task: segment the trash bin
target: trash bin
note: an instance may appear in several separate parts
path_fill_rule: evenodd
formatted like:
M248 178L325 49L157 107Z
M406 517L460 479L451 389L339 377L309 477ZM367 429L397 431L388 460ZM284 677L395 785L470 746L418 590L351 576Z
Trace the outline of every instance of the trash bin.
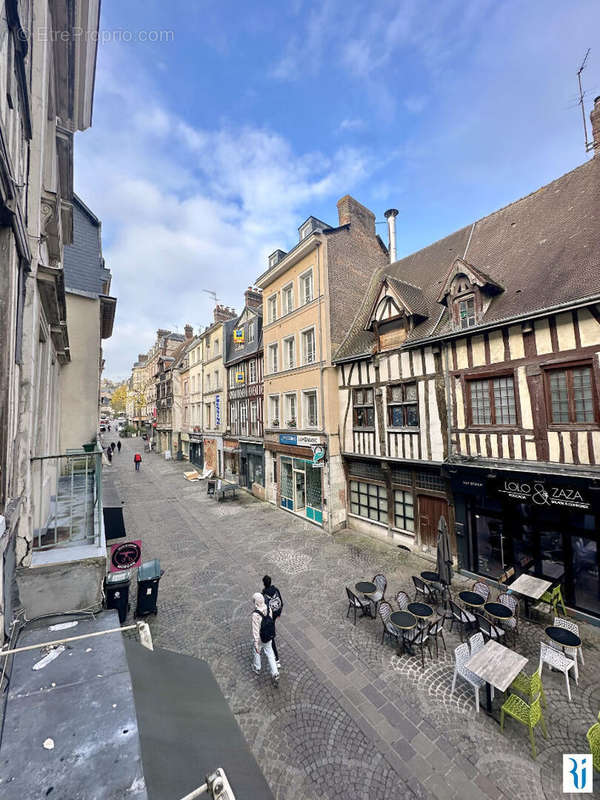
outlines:
M117 609L120 623L123 624L127 616L129 608L129 590L131 573L130 569L120 572L108 574L105 578L106 609Z
M159 559L154 559L139 566L137 577L138 589L135 616L144 616L152 613L157 614L157 601L159 582L162 575Z

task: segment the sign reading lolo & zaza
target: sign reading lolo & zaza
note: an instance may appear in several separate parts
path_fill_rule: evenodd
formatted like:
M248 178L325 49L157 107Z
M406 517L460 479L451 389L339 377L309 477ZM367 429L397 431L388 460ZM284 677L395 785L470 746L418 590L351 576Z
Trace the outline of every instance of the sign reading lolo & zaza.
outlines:
M140 566L141 561L141 552L142 544L141 540L136 540L119 544L115 544L111 546L110 567L110 572L119 572Z
M586 511L590 509L590 503L579 488L573 487L547 484L537 481L529 482L509 479L501 481L497 487L497 492L520 502L529 502L539 506L555 506L578 509Z

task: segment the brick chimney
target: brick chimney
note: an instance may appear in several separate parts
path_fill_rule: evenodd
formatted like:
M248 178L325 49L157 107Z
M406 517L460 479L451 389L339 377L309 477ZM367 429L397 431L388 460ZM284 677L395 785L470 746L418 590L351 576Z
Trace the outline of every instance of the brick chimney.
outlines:
M147 354L138 354L138 361L141 362L145 362L147 359Z
M367 208L354 199L351 195L346 195L339 200L337 204L339 220L339 225L345 225L349 223L360 227L373 236L375 235L375 215Z
M190 340L193 339L194 334L193 327L192 325L188 324L187 323L184 327L184 331L186 340Z
M600 158L600 96L597 96L594 101L594 107L590 115L591 120L594 155Z
M214 322L224 322L237 316L235 310L229 307L223 305L217 304L214 310Z
M246 306L254 308L262 308L262 290L252 287L248 287L244 294Z

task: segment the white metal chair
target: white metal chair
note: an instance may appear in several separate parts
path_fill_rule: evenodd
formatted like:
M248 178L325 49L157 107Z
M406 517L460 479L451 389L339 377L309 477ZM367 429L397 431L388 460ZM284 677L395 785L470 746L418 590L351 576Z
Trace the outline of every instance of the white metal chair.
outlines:
M563 672L565 676L568 698L571 703L571 695L569 679L569 670L575 666L575 682L578 683L576 667L576 661L567 657L564 653L541 641L540 646L540 652L539 671L541 676L543 665L545 663L559 671Z
M464 643L455 648L455 667L451 692L451 697L455 689L457 676L460 675L460 677L472 686L475 696L475 704L476 712L479 712L479 689L484 686L485 681L466 668L466 663L471 657L468 644ZM492 689L492 697L493 695L493 687Z
M484 647L484 638L482 633L479 631L469 638L469 643L471 656L475 655L478 652Z
M568 630L580 637L578 624L568 619L562 617L556 616L553 623L554 626L563 628ZM585 665L582 646L578 648L564 648L564 653L570 658L574 659L576 663L576 673L578 673L577 660L580 657L582 665Z

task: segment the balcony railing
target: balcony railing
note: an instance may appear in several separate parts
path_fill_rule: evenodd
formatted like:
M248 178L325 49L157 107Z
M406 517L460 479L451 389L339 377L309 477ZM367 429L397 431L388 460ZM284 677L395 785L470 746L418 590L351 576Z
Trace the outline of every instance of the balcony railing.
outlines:
M88 544L99 544L101 539L102 511L102 451L86 452L82 450L75 450L64 454L32 458L32 499L34 520L33 550Z

